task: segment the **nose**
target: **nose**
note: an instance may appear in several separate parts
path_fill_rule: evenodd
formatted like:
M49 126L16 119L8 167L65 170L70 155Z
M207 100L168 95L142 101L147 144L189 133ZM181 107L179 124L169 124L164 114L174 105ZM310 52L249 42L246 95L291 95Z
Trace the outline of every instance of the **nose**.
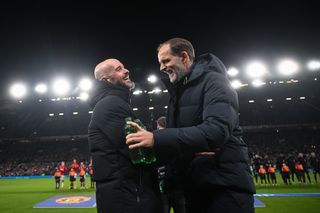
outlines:
M165 71L166 67L164 64L160 64L160 71Z

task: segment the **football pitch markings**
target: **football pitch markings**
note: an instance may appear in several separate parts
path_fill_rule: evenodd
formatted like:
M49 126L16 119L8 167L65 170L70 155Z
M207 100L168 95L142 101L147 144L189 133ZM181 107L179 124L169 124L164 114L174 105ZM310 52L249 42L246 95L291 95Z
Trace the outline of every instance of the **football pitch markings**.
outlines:
M61 195L55 196L49 199L39 203L32 207L35 208L92 208L96 207L96 202L95 195L91 194L84 195L82 194L72 194L68 195Z
M82 195L84 194L72 194L68 195L58 195L39 203L32 207L35 208L92 208L96 207L96 203L95 196L94 194ZM260 194L255 194L254 203L255 208L260 207L266 207L266 205L261 201L256 198L257 197L313 197L317 196L316 197L320 196L320 193L272 193L274 194L268 193L264 193Z

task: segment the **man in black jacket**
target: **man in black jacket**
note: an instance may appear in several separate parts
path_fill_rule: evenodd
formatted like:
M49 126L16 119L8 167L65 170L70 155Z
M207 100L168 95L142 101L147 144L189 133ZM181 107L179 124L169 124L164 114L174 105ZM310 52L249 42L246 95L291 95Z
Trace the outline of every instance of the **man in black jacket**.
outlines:
M159 212L160 208L159 190L157 180L157 174L155 168L144 166L136 166L131 163L129 156L129 151L125 141L125 133L124 129L126 116L135 118L130 106L130 89L134 87L134 83L129 79L129 72L119 60L113 59L107 59L96 66L94 74L97 80L91 96L90 104L93 109L93 113L91 119L88 129L88 133L89 147L93 162L94 178L96 182L97 189L96 193L97 207L99 213L128 213L143 212L148 213Z
M170 99L167 114L167 129L157 130L152 133L141 129L134 123L128 123L139 128L138 132L127 136L127 143L131 149L143 146L156 148L158 160L167 159L174 159L180 172L181 181L184 185L186 200L187 212L207 213L212 212L254 212L253 197L255 189L250 172L247 146L242 139L238 115L238 100L236 92L232 88L226 76L226 68L218 58L211 54L205 54L195 58L193 46L189 41L179 38L175 38L162 43L158 48L158 58L160 65L160 70L168 75L171 83L164 81L170 93Z

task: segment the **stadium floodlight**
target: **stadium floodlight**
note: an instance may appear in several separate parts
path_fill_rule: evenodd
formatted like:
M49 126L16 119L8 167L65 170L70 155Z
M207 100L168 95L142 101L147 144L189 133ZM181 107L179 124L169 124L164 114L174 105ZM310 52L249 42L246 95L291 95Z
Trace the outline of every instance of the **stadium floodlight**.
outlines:
M21 83L17 83L13 84L10 88L10 93L13 97L18 99L24 97L27 91L27 89L25 85Z
M307 63L307 67L308 69L313 71L316 70L320 70L320 61L318 60L312 60Z
M266 74L267 72L267 67L262 63L258 61L254 62L252 62L247 66L246 71L247 75L252 78L255 79L260 78Z
M42 94L46 92L47 91L47 87L46 84L42 83L41 83L37 85L36 84L35 90L36 92Z
M81 92L83 93L80 93L79 98L80 100L84 101L88 100L89 96L89 94L85 92Z
M236 89L240 88L242 85L242 83L238 80L234 80L231 82L231 86Z
M60 79L56 80L53 84L53 90L57 95L62 96L60 95L65 95L70 89L70 85L67 80L63 79Z
M143 91L142 90L138 90L138 89L134 91L133 94L134 95L138 95L143 93Z
M162 90L158 88L154 88L153 91L153 93L159 94Z
M154 75L150 75L147 80L151 83L153 83L157 82L157 77Z
M284 59L286 60L281 61L278 66L278 70L281 74L286 75L286 76L291 75L295 73L299 70L299 66L298 63L293 60L289 59Z
M230 67L227 72L227 73L230 77L234 77L238 75L239 71L239 70L234 67Z
M82 79L81 79L79 83L79 86L81 90L85 91L89 91L92 87L92 81L90 79L86 78Z
M252 85L255 87L259 87L266 84L266 82L264 82L259 79L254 79L256 80L252 81Z

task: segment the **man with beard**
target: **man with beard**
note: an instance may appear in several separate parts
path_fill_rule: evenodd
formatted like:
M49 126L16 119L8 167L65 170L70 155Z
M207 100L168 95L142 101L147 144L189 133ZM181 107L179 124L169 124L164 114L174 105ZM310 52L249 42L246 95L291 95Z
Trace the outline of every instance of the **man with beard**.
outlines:
M142 212L149 213L158 212L160 209L160 195L157 183L157 174L155 169L151 166L145 166L133 165L130 160L128 147L125 143L125 133L124 129L125 123L125 118L130 117L136 118L130 106L130 90L134 88L134 84L130 79L129 72L119 60L115 59L107 59L96 66L94 73L96 80L94 88L91 97L90 104L93 109L93 113L91 119L88 129L88 133L89 147L93 162L94 178L97 188L96 193L97 207L98 213Z
M126 122L140 130L136 133L128 135L126 143L129 145L129 149L134 149L140 147L154 147L158 160L175 159L180 175L186 199L186 209L188 213L198 213L221 212L227 213L244 212L250 213L254 212L254 201L253 196L255 189L250 172L248 150L246 145L241 136L242 132L239 126L238 105L237 93L232 88L226 76L226 68L218 58L208 53L195 58L194 49L191 43L185 39L179 38L173 38L161 44L158 48L158 60L160 64L160 70L167 74L170 81L164 81L170 93L167 115L167 128L150 132L144 130L132 122Z

